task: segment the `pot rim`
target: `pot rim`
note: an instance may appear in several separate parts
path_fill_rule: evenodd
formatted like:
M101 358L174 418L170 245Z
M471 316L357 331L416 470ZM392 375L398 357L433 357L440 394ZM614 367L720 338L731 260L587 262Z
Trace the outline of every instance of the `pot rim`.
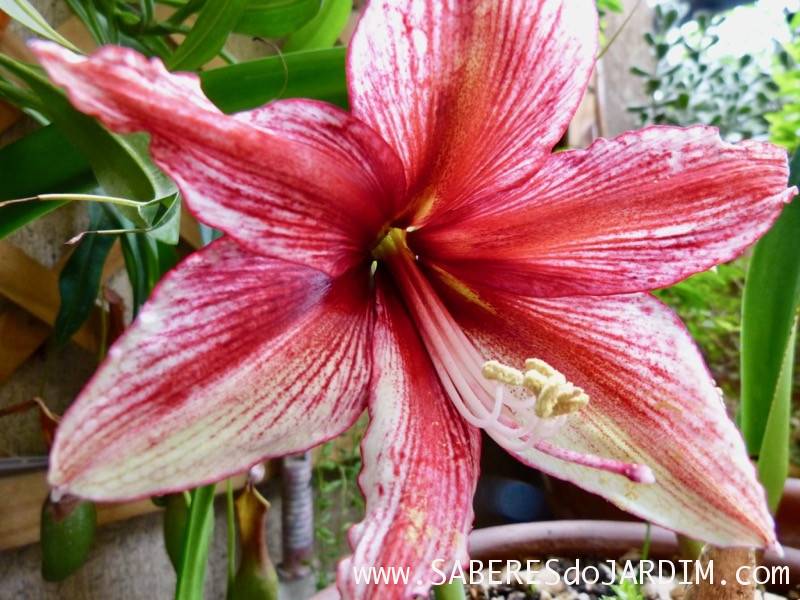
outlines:
M512 559L553 555L568 558L578 556L608 558L617 558L632 550L640 550L647 531L647 523L634 522L582 520L563 520L504 525L477 529L470 533L469 540L470 558L481 561ZM787 586L769 586L772 591L784 592L800 582L792 581L791 577L800 574L800 549L784 548L782 557L772 550L766 552L761 563L769 568L788 566L791 583ZM649 555L651 559L674 559L678 552L678 545L676 533L652 524L650 531L650 550ZM340 597L333 585L316 594L311 600L332 600Z

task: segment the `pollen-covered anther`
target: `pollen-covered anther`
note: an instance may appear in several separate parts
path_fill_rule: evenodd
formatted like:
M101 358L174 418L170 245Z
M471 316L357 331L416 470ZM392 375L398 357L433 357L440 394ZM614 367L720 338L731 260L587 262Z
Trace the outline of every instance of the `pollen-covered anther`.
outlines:
M495 360L485 362L482 368L482 373L485 378L509 385L519 386L523 384L524 377L521 371L503 364Z
M583 408L589 401L588 395L580 388L567 381L564 375L540 359L527 359L525 363L525 370L522 385L537 396L537 400L534 409L539 418L551 418L576 412Z

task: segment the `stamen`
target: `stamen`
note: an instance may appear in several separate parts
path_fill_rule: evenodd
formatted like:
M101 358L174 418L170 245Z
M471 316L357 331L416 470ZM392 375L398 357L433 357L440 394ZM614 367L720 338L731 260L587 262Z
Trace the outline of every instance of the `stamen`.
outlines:
M492 413L479 420L487 432L510 452L522 452L529 449L547 436L533 433L542 428L543 423L551 422L554 426L546 428L554 431L560 423L556 418L577 411L588 403L588 396L568 382L564 376L542 360L536 359L528 359L525 364L527 373L493 360L484 363L481 371L484 378L502 384L496 387L494 409ZM503 398L505 386L521 387L534 394L524 399L519 399L511 397ZM497 411L502 406L507 411Z
M545 419L577 412L589 402L589 398L582 389L576 387L566 380L565 376L540 359L528 359L524 362L526 370L522 385L537 396L535 411L538 416Z
M573 463L621 475L636 483L653 484L656 480L652 471L648 466L634 463L627 463L611 459L585 454L555 446L546 441L541 441L533 445L536 449L550 456Z
M523 372L493 360L483 364L482 373L485 378L500 383L496 391L494 410L481 420L490 435L508 451L519 453L534 448L550 456L574 463L622 475L635 482L650 484L655 482L655 477L649 467L581 453L555 446L533 433L541 419L550 420L579 411L589 402L589 397L584 391L566 380L565 376L547 363L539 359L526 359ZM536 417L530 414L522 415L526 426L509 427L491 423L500 413L498 409L501 403L515 413L533 407ZM522 387L532 394L530 398L522 400L510 398L503 400L504 386Z

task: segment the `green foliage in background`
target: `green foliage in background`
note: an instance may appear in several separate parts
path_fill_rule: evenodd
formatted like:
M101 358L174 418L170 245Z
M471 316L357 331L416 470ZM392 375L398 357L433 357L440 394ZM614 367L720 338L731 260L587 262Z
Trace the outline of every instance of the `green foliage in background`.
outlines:
M651 70L638 66L631 68L631 73L640 78L649 100L648 104L630 107L628 110L637 114L641 125L657 124L684 126L700 123L717 127L724 139L735 142L745 138L766 139L769 124L763 114L780 109L778 87L771 75L753 55L745 54L738 58L731 57L713 58L707 51L719 42L719 38L711 32L726 18L724 14L712 16L698 15L696 20L681 26L681 19L689 7L679 3L665 3L655 6L654 30L644 35L655 62L655 68Z
M347 532L350 526L364 517L365 502L357 481L362 465L360 445L367 423L366 417L362 417L353 427L338 438L324 443L320 448L320 453L313 472L315 531L317 563L317 588L321 589L333 583L335 579L336 566L340 557L350 552L347 540Z
M621 14L623 11L621 0L598 0L596 1L599 18L600 30L600 45L604 46L606 42L605 35L607 24L605 17L610 13L614 13Z
M739 398L740 384L739 367L742 295L747 262L745 257L729 263L720 265L710 270L695 275L675 285L655 292L659 298L674 309L684 322L698 345L717 383L723 390L728 400Z
M783 146L793 152L797 147L800 136L800 12L793 17L790 24L792 36L789 42L783 46L777 54L773 76L778 88L778 94L783 103L781 109L765 116L769 124L770 141Z
M724 391L729 410L736 413L754 458L760 457L759 472L774 508L781 491L787 457L800 462L800 419L795 416L794 433L788 434L791 396L798 407L798 371L795 364L793 377L791 356L784 347L772 348L770 339L781 343L776 331L784 331L785 322L796 309L788 305L779 311L770 308L770 300L776 294L769 282L793 278L789 270L798 268L789 260L765 259L749 267L748 278L761 282L749 289L750 332L742 338L742 299L749 260L748 255L655 293L679 314L697 342L718 384ZM666 2L655 7L655 30L645 36L656 66L653 72L636 66L630 71L641 79L649 104L628 108L639 116L640 125L661 124L683 126L701 123L718 127L723 138L732 141L756 137L796 149L800 132L800 77L797 70L800 59L800 16L792 20L793 40L778 51L770 73L768 57L750 56L713 58L708 51L719 42L713 29L723 23L728 13L713 16L699 15L695 21L681 24L688 7L678 2ZM782 234L788 249L797 233ZM784 373L779 386L772 373ZM777 257L788 257L786 248L778 251ZM741 378L749 378L743 390ZM767 237L771 239L780 234L772 232ZM761 333L771 327L769 336Z

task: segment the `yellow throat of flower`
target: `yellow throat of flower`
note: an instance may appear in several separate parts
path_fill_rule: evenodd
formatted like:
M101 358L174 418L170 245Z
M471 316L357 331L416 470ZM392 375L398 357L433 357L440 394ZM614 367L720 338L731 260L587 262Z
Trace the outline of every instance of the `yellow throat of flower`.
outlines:
M407 231L399 228L390 228L375 246L372 251L372 257L376 260L382 260L393 254L403 251L411 252L410 251L406 242Z

